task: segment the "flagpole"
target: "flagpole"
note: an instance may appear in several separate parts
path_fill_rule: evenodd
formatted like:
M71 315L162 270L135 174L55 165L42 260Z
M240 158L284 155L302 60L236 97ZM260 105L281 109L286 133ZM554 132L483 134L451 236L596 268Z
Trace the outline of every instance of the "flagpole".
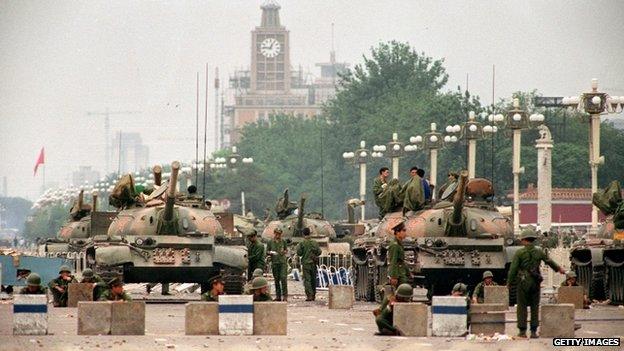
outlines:
M42 193L44 193L46 189L45 188L45 163L41 165L43 166L42 173Z

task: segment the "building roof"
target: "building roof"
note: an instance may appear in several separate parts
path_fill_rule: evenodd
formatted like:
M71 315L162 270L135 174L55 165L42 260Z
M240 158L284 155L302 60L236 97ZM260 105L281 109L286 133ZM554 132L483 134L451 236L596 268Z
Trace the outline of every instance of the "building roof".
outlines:
M563 200L585 200L591 202L592 198L592 193L590 188L552 188L551 197L552 201ZM539 189L532 184L529 184L525 191L520 193L520 200L537 200L538 190ZM513 194L508 194L508 198L513 198Z

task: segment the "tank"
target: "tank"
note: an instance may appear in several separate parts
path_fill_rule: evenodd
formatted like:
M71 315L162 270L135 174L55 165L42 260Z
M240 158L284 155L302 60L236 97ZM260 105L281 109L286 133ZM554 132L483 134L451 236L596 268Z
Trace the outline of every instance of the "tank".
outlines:
M481 178L467 180L467 172L463 171L460 176L456 187L450 191L450 195L442 197L453 201L440 201L419 211L395 212L387 214L371 232L355 240L352 252L356 292L356 298L369 301L381 299L381 290L377 288L386 284L387 280L388 257L387 252L390 242L394 236L391 228L404 219L407 230L407 236L404 242L406 262L413 277L412 285L427 288L428 296L449 294L454 284L461 281L472 288L482 280L482 273L486 270L492 271L498 284L504 283L510 262L517 249L510 220L499 212L490 200L494 194L492 184L489 180Z
M134 184L131 175L124 176L112 194L130 194L124 198L110 199L123 207L111 224L105 236L94 236L94 245L87 250L87 260L98 274L105 276L122 275L125 282L169 283L200 283L205 292L209 281L214 275L222 274L226 281L226 289L228 293L234 294L242 292L243 281L242 274L247 265L246 253L242 244L224 236L223 229L215 217L209 210L199 207L181 206L176 204L176 185L180 165L177 161L172 163L171 177L166 185L157 186L149 196L133 193Z
M606 188L594 194L592 201L606 217L599 230L596 237L585 235L584 238L574 243L570 251L571 269L577 273L578 283L583 286L586 293L591 300L607 301L613 304L624 305L624 220L624 203L622 199L620 186L618 182L614 181Z

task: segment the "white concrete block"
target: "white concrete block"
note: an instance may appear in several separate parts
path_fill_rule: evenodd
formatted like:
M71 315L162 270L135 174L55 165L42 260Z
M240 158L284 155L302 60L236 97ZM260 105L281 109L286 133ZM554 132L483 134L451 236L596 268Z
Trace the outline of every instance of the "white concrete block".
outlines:
M48 328L48 314L47 295L43 294L35 295L27 295L15 294L13 300L13 335L46 335Z
M467 331L467 301L466 297L440 296L433 296L431 308L432 316L432 336L463 336Z
M219 335L253 335L253 295L221 295L219 298Z

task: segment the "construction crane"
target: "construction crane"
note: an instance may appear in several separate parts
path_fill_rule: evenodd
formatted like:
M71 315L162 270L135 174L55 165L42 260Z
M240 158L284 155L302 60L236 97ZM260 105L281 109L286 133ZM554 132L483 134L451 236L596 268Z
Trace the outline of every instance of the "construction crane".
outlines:
M105 120L104 122L105 132L105 149L106 160L105 171L107 175L110 171L111 147L110 142L110 116L115 115L122 115L139 114L143 112L139 111L111 111L107 107L104 112L87 112L86 114L89 116L104 116Z

